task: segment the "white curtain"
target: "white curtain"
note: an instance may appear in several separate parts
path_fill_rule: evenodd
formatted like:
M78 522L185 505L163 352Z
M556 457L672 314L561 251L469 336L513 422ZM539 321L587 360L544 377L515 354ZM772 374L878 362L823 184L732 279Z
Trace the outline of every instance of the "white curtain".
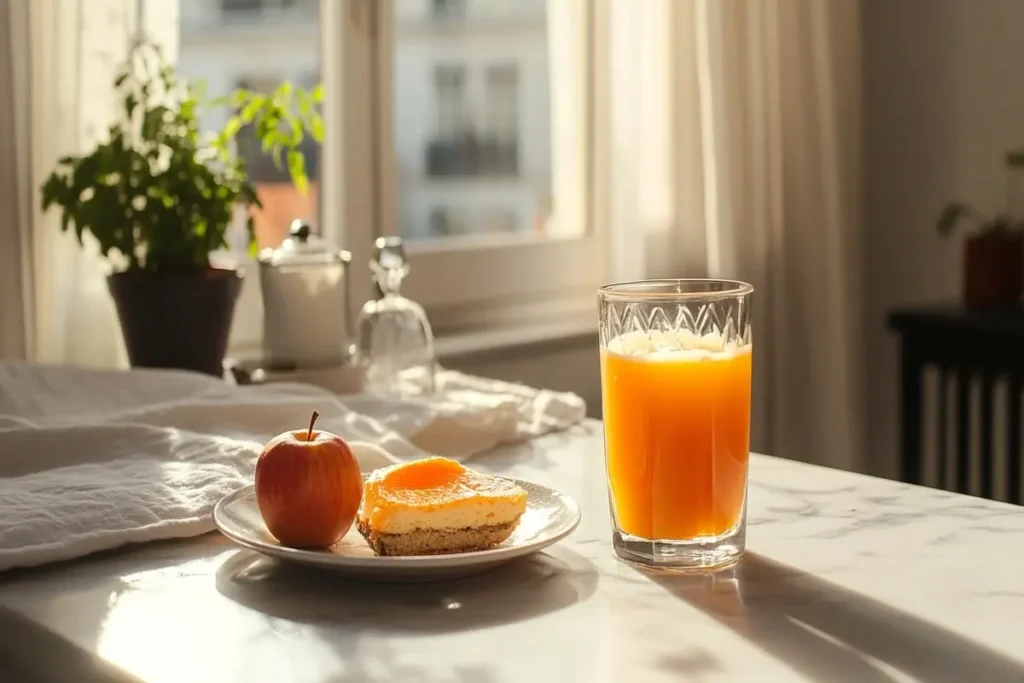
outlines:
M131 38L139 28L174 54L177 34L177 3L157 0L0 0L0 125L0 203L13 209L0 214L0 278L0 357L25 358L39 362L105 367L124 366L124 353L116 313L106 288L104 265L92 243L83 250L71 235L60 234L57 215L41 213L39 188L60 156L88 151L95 140L104 134L115 109L111 85L116 67L124 57Z
M861 469L865 439L864 365L861 267L859 73L859 0L612 0L608 23L611 72L609 94L612 146L611 210L615 277L721 277L741 279L754 284L755 368L752 449L847 469Z
M34 344L31 302L33 298L32 266L31 199L27 188L30 171L29 164L31 149L26 138L18 134L27 128L31 111L25 102L14 96L25 89L29 74L28 65L16 63L17 55L26 53L29 45L28 26L29 4L16 0L0 0L0 206L4 207L0 215L0 357L26 358Z

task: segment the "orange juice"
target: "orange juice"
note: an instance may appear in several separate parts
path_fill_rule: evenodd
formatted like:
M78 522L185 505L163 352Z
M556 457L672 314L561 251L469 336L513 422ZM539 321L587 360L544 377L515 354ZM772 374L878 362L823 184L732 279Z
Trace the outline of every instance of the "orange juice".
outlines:
M686 540L728 533L739 524L745 500L748 469L752 354L749 346L715 351L695 349L660 352L644 355L621 355L605 348L601 352L606 458L610 489L619 528L627 534L650 540Z

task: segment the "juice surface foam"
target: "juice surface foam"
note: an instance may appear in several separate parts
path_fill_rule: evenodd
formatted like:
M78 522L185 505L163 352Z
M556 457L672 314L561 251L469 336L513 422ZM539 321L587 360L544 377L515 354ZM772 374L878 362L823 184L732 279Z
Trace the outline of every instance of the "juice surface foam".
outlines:
M698 335L688 330L666 331L653 330L648 332L640 331L631 331L618 336L608 342L606 352L636 360L671 361L723 360L732 358L740 354L749 353L751 349L751 343L740 344L733 340L729 340L719 333L712 332L702 335Z

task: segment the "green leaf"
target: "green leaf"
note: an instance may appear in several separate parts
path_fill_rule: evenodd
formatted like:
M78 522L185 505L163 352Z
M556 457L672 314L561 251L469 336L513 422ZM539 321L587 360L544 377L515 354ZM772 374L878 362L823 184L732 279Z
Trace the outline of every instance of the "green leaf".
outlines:
M307 124L310 134L317 143L322 143L324 139L324 126L322 118L319 115L315 114L308 120Z
M324 89L322 84L316 85L311 92L311 96L314 103L319 103L323 102L324 96Z
M242 120L236 116L228 119L223 128L221 134L224 140L233 138L237 135L242 126Z
M301 144L304 136L302 122L295 115L290 112L284 112L284 120L287 124L289 131L287 135L288 145L295 148Z
M189 88L197 102L205 102L208 92L208 85L206 79L195 79L189 83Z
M255 95L251 90L243 88L239 88L231 93L227 100L230 105L237 108L245 106Z
M205 102L205 103L209 109L226 107L230 105L232 100L229 96L220 96L211 99Z
M258 254L258 246L256 241L255 232L254 220L251 214L247 216L246 223L248 242L248 250L247 250L249 257L255 259Z
M46 180L41 189L41 208L44 212L57 203L58 199L61 195L64 188L65 184L61 176L56 173L52 173Z
M305 158L303 153L296 149L289 149L287 156L289 173L296 188L302 196L306 196L308 189L308 181L305 171Z
M163 106L158 106L145 112L142 127L142 136L147 140L155 141L158 137L160 130L168 119L169 109Z
M267 98L261 95L254 95L242 108L238 116L244 124L251 123L261 109L264 108Z
M314 105L311 97L309 93L301 89L296 92L296 100L300 116L305 119L313 115L314 111Z

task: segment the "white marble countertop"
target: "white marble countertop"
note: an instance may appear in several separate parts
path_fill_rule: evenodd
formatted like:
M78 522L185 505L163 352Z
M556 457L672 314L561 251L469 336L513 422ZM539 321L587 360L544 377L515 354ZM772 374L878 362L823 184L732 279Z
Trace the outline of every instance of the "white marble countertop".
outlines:
M747 557L736 569L711 577L648 577L616 561L611 553L599 423L474 460L472 465L555 486L578 498L585 515L575 535L544 553L475 578L431 584L397 585L360 583L283 566L233 546L215 534L191 541L155 544L47 568L0 575L0 603L11 610L0 621L0 656L12 681L107 680L94 667L101 659L148 683L524 682L797 681L857 682L922 681L995 683L1024 681L1024 508L759 456L753 458ZM30 621L14 623L17 612Z

